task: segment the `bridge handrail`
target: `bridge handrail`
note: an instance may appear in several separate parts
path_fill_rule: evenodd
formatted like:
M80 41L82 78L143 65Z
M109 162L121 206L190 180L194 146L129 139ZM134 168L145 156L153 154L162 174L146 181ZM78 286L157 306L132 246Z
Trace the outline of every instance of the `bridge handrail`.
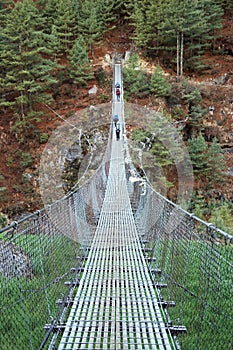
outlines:
M218 233L226 239L232 242L233 244L233 235L231 235L223 230L217 227L213 224L206 221L198 217L193 213L191 213L186 210L179 205L176 204L155 190L155 189L147 176L142 164L140 164L141 169L143 173L143 177L139 174L134 165L129 153L127 141L126 143L127 157L130 161L131 165L134 169L134 172L137 173L137 177L142 179L142 181L146 182L147 186L158 196L173 206L173 207L178 209L186 215L187 215L192 219L202 224L208 228Z

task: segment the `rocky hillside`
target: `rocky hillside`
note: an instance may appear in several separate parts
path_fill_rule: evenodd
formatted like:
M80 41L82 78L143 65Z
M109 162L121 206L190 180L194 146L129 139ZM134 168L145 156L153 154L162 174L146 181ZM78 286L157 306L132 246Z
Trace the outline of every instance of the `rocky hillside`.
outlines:
M111 57L118 51L124 58L136 49L130 43L131 28L126 25L119 30L115 29L106 34L105 41L101 47L95 47L93 51L92 63L95 71L95 78L87 88L77 90L75 85L71 85L67 82L58 88L54 101L50 109L43 107L44 114L40 121L36 123L36 131L28 129L28 134L23 140L18 137L17 133L11 130L14 117L7 113L1 119L0 132L0 143L2 158L0 166L0 188L1 194L0 209L10 220L16 219L24 213L33 211L43 206L38 189L39 185L38 180L40 158L46 143L52 132L68 118L73 115L79 116L80 111L88 107L111 101L112 76ZM221 40L218 44L218 51L214 54L210 53L206 54L206 69L201 75L195 74L186 77L191 85L198 87L202 95L202 104L209 111L204 123L204 132L206 140L211 141L213 137L217 137L223 150L228 169L226 185L216 188L216 195L233 201L233 70L233 41L232 37L233 27L232 19L225 17ZM166 100L153 98L145 99L137 98L129 102L145 105L155 110L163 110L170 114L170 107ZM150 73L159 62L159 58L149 62L142 59L142 63L145 69ZM174 70L163 67L167 78L175 87L176 82ZM101 136L101 140L106 140L106 129ZM177 96L177 105L179 105L179 96ZM180 106L186 113L185 106ZM86 144L86 153L89 149ZM67 64L64 58L63 64ZM70 174L69 170L65 172Z

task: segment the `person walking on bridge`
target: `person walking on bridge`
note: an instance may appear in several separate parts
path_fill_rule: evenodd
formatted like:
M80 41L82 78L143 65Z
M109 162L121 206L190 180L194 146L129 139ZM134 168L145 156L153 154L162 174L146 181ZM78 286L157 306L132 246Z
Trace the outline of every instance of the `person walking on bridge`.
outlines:
M119 140L120 138L120 124L121 123L117 122L116 127L116 139Z
M117 88L116 91L117 100L120 101L120 88Z
M119 122L119 118L117 114L115 116L114 114L113 121L116 128L117 125L118 120Z

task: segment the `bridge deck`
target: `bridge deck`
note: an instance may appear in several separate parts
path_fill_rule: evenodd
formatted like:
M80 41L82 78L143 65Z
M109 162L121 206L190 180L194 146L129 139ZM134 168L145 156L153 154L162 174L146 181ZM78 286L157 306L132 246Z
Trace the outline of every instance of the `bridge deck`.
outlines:
M125 173L124 146L122 136L118 142L113 132L113 139L109 175L105 197L97 228L82 278L59 346L58 350L71 349L109 349L113 350L142 349L173 349L157 299L157 293L152 283L139 241L129 198ZM121 102L115 102L114 111L120 113Z

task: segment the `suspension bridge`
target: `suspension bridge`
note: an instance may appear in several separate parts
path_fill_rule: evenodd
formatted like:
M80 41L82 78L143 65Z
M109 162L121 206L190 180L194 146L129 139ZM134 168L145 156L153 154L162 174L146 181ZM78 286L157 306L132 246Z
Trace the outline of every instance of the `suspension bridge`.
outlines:
M47 207L1 230L0 253L0 325L0 349L59 349L117 350L138 349L188 349L213 350L232 349L233 314L232 301L232 257L233 237L178 207L153 189L146 179L140 179L130 158L125 130L123 88L120 62L115 62L113 91L112 116L118 114L121 127L120 139L117 140L114 125L111 125L108 144L102 163L93 176L78 189ZM115 97L115 82L120 82L121 93L120 100ZM132 183L132 173L138 180Z

